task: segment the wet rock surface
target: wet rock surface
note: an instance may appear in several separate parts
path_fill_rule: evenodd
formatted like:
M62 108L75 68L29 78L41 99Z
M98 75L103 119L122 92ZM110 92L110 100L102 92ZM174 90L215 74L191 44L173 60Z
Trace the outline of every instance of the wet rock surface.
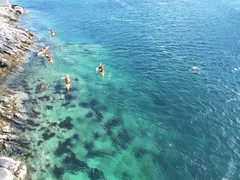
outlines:
M33 40L33 34L28 30L23 28L16 25L16 21L18 20L19 16L25 13L25 11L23 7L15 5L12 5L6 1L6 5L1 4L0 9L0 179L5 180L22 180L26 179L27 173L27 169L26 165L22 162L9 157L17 154L21 155L27 148L27 143L23 142L21 138L17 136L14 129L17 128L28 128L26 125L27 116L26 112L23 107L23 101L27 100L28 98L27 94L17 91L11 90L6 87L1 85L7 75L13 71L20 63L24 58L24 53L29 50Z
M18 20L19 16L25 13L25 11L23 7L15 5L10 5L9 3L9 6L0 6L0 79L2 80L23 60L25 51L29 50L33 40L33 34L29 31L28 30L23 28L16 25L16 21Z

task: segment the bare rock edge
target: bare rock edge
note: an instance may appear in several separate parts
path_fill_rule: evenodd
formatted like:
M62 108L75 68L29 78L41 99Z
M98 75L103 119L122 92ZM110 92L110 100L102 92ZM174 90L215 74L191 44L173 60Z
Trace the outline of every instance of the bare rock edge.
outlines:
M9 89L3 85L4 80L8 74L12 72L20 63L24 59L24 55L26 51L30 50L31 45L33 42L33 34L28 30L23 28L16 25L19 16L25 13L24 7L8 4L0 4L0 174L1 180L23 180L27 178L27 166L22 162L18 160L14 157L12 157L16 152L21 155L22 149L24 146L20 140L20 138L15 134L14 129L23 126L27 118L26 112L23 107L22 102L28 98L27 94Z

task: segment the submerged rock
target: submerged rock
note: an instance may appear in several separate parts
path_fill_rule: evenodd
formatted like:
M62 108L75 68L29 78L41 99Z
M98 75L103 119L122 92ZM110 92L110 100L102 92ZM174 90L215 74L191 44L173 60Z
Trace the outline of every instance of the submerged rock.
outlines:
M39 100L46 101L50 101L51 99L51 97L46 95L44 96L42 96L38 98Z
M53 108L53 106L49 105L48 105L45 107L49 110L52 110Z
M60 123L59 126L61 128L72 129L73 128L73 124L71 123L72 119L72 118L68 116L65 120Z
M70 102L65 102L67 103L63 103L62 106L67 106L71 104Z
M88 171L88 175L90 179L91 180L104 180L105 179L104 174L102 171L96 168L92 168Z
M123 172L122 174L122 178L121 176L122 180L131 180L132 179L130 175L126 172Z
M0 66L1 68L5 68L9 67L9 63L6 59L0 58Z
M93 149L94 145L92 142L86 142L85 141L84 146L88 151L91 151Z
M114 127L119 126L122 122L122 120L120 119L114 118L109 120L104 124L104 127L107 129L112 129Z
M93 117L93 113L92 112L88 112L85 116L86 118L90 118Z
M53 169L53 173L55 176L55 178L56 176L58 180L59 179L63 176L64 172L64 168L60 167L60 168L55 165Z
M135 148L134 151L135 157L139 159L140 158L141 158L147 153L149 152L145 149L143 148Z
M80 101L79 106L86 108L90 107L88 106L90 105L86 102L81 102Z
M103 117L103 114L99 111L95 109L93 109L96 115L97 121L100 121L98 122L102 121Z
M112 153L106 152L102 150L89 150L86 156L88 158L103 157L107 156L111 156L114 154Z
M55 152L55 155L58 156L62 155L66 153L71 153L71 150L68 148L72 146L71 138L66 139L64 142L59 142L58 146Z
M90 106L93 107L97 105L98 104L100 103L95 99L92 99L89 103Z
M123 149L127 149L128 145L133 139L133 137L131 137L126 129L124 129L120 130L120 131L116 137L112 137L113 144L114 144L122 148Z
M74 96L70 94L67 93L65 96L65 99L69 101L76 99L76 96Z
M37 91L35 92L39 93L44 91L48 88L47 87L45 83L42 83L37 86Z
M43 138L44 140L48 140L56 135L55 134L54 132L50 132L48 129L47 131L43 133Z
M77 171L81 170L85 170L89 168L86 162L82 161L78 159L77 158L76 156L72 151L69 157L68 155L65 159L64 157L63 163L68 167L66 168L74 172Z
M100 133L96 132L94 132L93 136L95 140L99 138L101 136Z

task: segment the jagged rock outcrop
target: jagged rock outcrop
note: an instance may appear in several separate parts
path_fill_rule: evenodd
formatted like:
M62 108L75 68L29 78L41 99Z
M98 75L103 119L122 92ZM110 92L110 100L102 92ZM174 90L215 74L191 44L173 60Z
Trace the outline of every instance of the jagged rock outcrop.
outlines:
M8 75L20 62L23 59L25 50L26 52L30 47L32 43L33 38L33 34L29 31L21 27L17 26L15 22L17 21L18 17L24 13L25 13L25 10L21 7L16 5L13 5L9 6L0 6L0 79L2 79Z
M11 90L1 85L2 80L23 60L25 51L29 50L33 40L33 34L29 31L23 28L16 25L16 20L17 22L19 16L25 13L25 9L20 6L14 5L9 4L7 0L0 0L0 180L24 180L26 176L27 172L27 168L25 164L19 160L15 160L5 156L11 156L18 153L19 154L23 153L26 143L16 135L13 128L25 128L27 117L26 113L21 102L29 97L25 93Z
M0 176L2 180L14 180L12 179L19 180L24 180L27 174L27 168L25 164L18 160L15 160L11 158L7 157L0 157Z
M7 156L16 153L15 151L20 152L18 151L24 152L22 145L23 143L18 136L14 133L12 125L19 126L23 126L24 122L27 118L26 111L24 110L22 101L29 99L26 93L11 90L4 86L0 86L0 156ZM25 164L20 161L17 161L7 157L0 157L0 177L6 177L1 180L9 180L14 178L16 180L24 180L27 173L27 168Z

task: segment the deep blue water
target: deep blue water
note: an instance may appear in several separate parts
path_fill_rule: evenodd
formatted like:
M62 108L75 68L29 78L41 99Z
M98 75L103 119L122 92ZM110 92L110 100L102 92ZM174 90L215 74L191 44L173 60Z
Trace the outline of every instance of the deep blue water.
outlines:
M20 23L35 33L34 52L46 45L52 45L49 53L53 56L54 64L50 64L44 59L31 55L29 63L23 65L24 71L19 72L24 79L28 81L28 87L22 87L21 81L16 81L20 76L16 72L6 83L30 94L31 100L27 105L31 120L38 125L18 133L30 141L31 155L24 156L33 179L95 179L178 180L182 179L207 180L240 180L240 151L239 138L240 128L239 109L240 82L238 78L240 74L239 50L240 24L240 2L236 1L190 0L94 0L82 1L74 0L50 1L38 0L13 0L18 4L23 5L30 12L21 18ZM64 83L61 79L67 72L72 80L71 91L65 94ZM106 64L104 78L94 71L100 62ZM40 83L47 84L47 90L40 93L36 90ZM53 28L56 32L56 36L51 38L48 28ZM41 114L30 113L32 108L37 109ZM198 70L191 70L192 66L198 66Z

